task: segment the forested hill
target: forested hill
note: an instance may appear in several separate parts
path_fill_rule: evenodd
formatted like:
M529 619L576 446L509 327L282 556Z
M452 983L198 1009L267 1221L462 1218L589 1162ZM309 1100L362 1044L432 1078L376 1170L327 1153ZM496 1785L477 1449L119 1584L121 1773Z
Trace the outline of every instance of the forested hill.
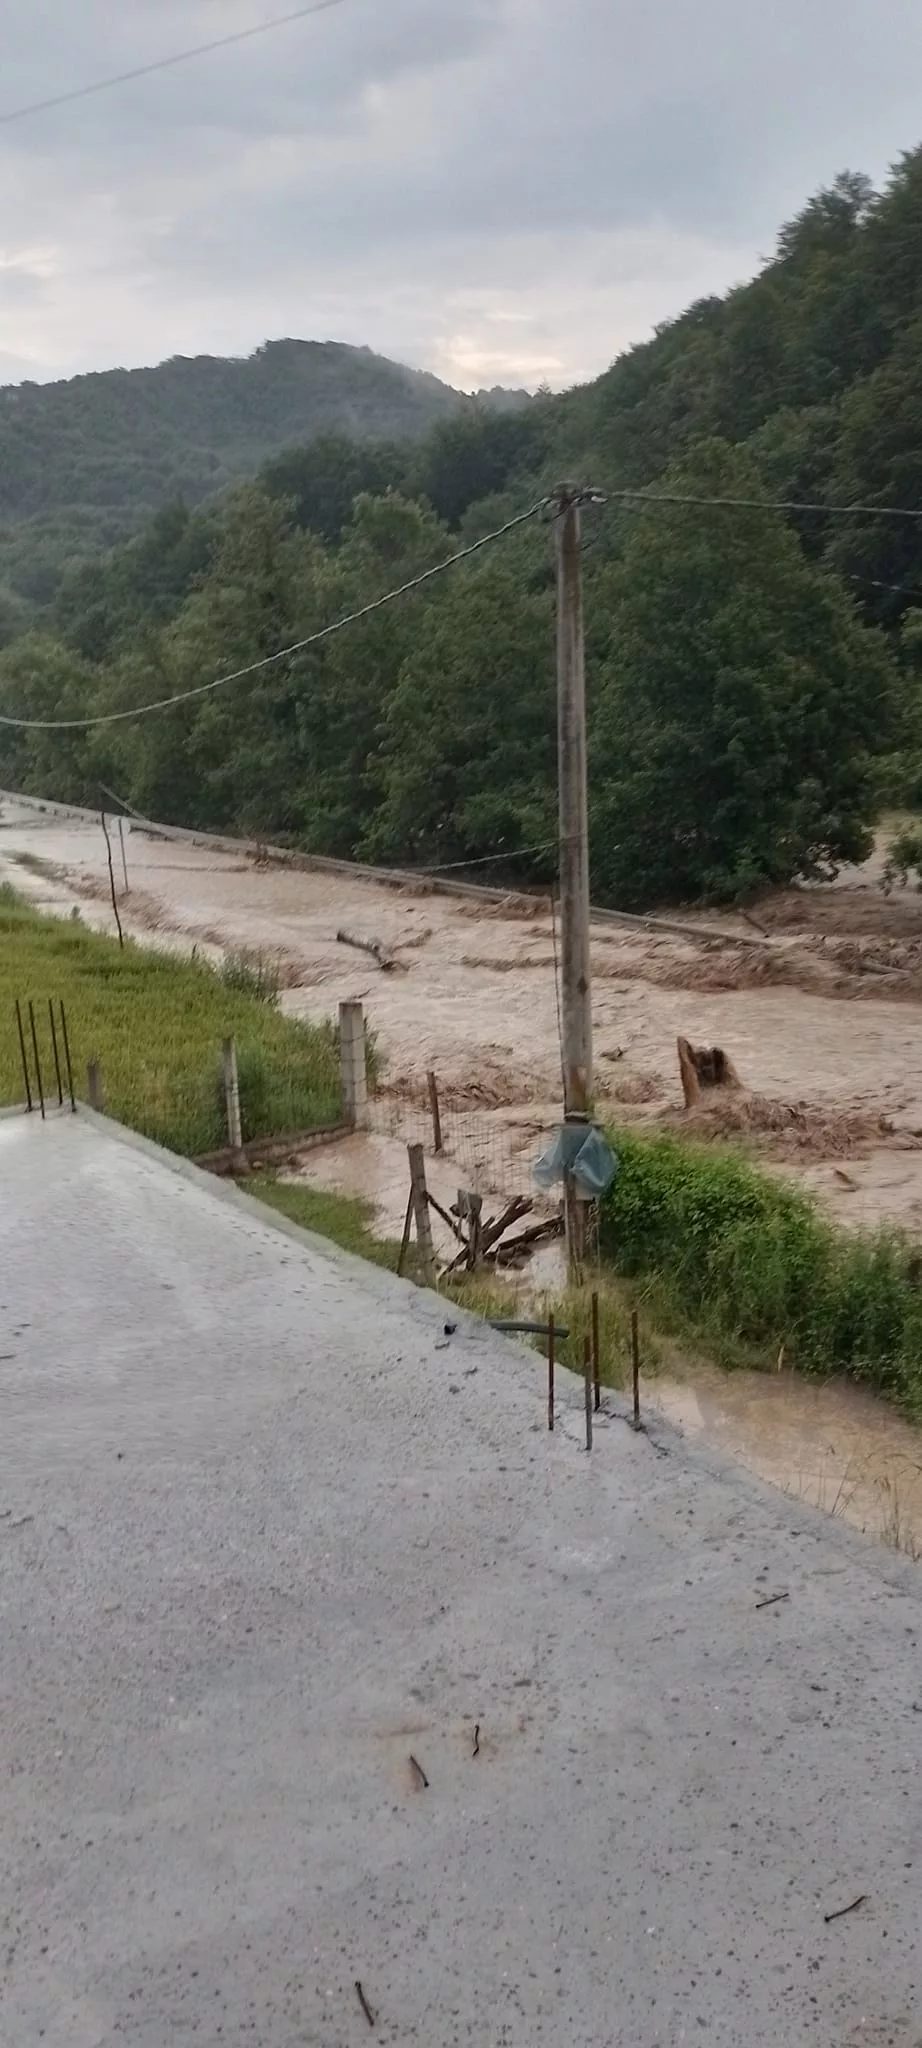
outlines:
M473 402L435 377L345 344L286 340L266 344L247 359L175 358L154 368L108 371L45 385L30 383L0 387L0 576L24 597L41 600L52 594L59 562L70 552L84 553L95 536L103 546L136 529L144 517L178 498L193 506L241 475L252 475L267 458L290 445L334 432L358 440L399 443L417 440L437 423L461 413ZM482 393L481 403L501 410L529 403L526 392ZM23 520L31 522L27 537L9 531Z
M753 282L691 308L585 388L500 411L445 395L445 412L422 438L303 437L199 510L168 503L134 540L65 573L40 619L21 610L26 585L0 566L0 711L41 721L107 714L183 691L289 646L446 558L462 538L479 538L569 476L608 492L608 509L587 515L584 553L593 888L625 908L671 898L732 899L863 856L881 801L922 801L922 518L922 436L922 148L903 159L880 194L858 175L841 175L781 230L776 253ZM319 852L420 863L496 860L503 872L552 879L554 856L517 853L553 841L556 810L552 546L537 522L335 638L181 710L89 733L2 732L0 782L86 802L105 782L150 816L282 836ZM618 493L657 490L693 502L644 504Z

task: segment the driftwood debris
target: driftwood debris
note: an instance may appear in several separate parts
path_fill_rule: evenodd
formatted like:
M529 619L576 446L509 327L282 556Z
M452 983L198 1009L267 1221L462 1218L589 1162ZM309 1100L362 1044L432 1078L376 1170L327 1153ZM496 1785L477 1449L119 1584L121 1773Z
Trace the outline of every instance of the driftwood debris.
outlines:
M375 939L367 939L340 929L336 934L337 942L364 952L374 958L382 971L387 972L393 970L397 963L393 955L383 942Z
M718 1088L738 1090L743 1086L733 1063L720 1047L707 1048L693 1047L687 1039L680 1037L677 1042L679 1064L686 1109L691 1108L699 1101L703 1091Z
M497 1218L484 1223L481 1219L482 1199L459 1191L459 1200L452 1208L462 1223L467 1222L468 1234L463 1250L446 1269L446 1277L465 1265L471 1271L481 1262L494 1262L497 1249L506 1231L533 1211L533 1202L527 1197L516 1197Z

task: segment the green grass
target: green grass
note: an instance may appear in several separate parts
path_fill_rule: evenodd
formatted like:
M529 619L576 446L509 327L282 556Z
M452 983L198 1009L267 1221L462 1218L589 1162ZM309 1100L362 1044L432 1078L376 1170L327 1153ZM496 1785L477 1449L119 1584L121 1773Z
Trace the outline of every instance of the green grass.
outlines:
M38 916L8 889L0 887L0 1105L23 1101L24 1086L13 1002L35 1003L45 1095L53 1093L53 1063L48 1013L49 997L65 1003L77 1094L85 1100L87 1061L100 1061L107 1111L120 1121L173 1150L194 1157L227 1143L220 1052L223 1037L236 1037L245 1140L337 1122L341 1108L336 1031L288 1020L260 995L229 985L203 962L182 960L92 933L78 921Z
M377 1236L374 1228L375 1206L362 1198L319 1189L300 1183L283 1182L269 1172L255 1175L246 1183L247 1191L304 1228L330 1239L343 1249L378 1266L396 1272L401 1241ZM483 1274L467 1276L459 1275L443 1282L439 1290L447 1301L487 1320L516 1314L515 1297L511 1290ZM404 1267L406 1278L419 1279L415 1244L411 1241Z
M246 1182L246 1190L298 1225L329 1239L345 1250L376 1265L395 1271L400 1247L399 1240L381 1239L373 1232L374 1204L361 1199L310 1187L303 1183L282 1182L269 1173L254 1176Z
M621 1170L602 1207L601 1245L610 1270L632 1284L656 1325L701 1340L723 1364L787 1365L813 1375L846 1374L899 1401L911 1413L922 1417L922 1253L900 1234L851 1235L826 1222L806 1195L762 1174L733 1152L685 1145L669 1137L645 1138L626 1131L610 1133Z

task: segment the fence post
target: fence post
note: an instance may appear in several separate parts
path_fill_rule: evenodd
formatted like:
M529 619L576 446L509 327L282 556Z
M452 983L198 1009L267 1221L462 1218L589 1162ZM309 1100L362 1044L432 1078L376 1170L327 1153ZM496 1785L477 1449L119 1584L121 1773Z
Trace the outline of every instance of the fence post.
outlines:
M366 1128L368 1120L368 1104L366 1066L365 1023L362 1003L357 1001L341 1002L339 1009L341 1080L344 1120L357 1129Z
M443 1148L443 1138L438 1090L436 1076L432 1070L427 1073L427 1082L433 1125L433 1145L435 1155L441 1155Z
M93 1110L100 1114L104 1114L104 1094L101 1067L99 1061L94 1058L87 1063L87 1097L89 1105Z
M421 1265L426 1282L432 1286L435 1279L435 1259L431 1228L425 1170L425 1157L422 1145L417 1144L408 1147L412 1201Z
M235 1038L229 1037L222 1041L222 1062L229 1145L236 1152L240 1152L243 1146L236 1045Z
M129 884L125 846L123 818L120 814L117 819L119 835L125 894L129 894Z

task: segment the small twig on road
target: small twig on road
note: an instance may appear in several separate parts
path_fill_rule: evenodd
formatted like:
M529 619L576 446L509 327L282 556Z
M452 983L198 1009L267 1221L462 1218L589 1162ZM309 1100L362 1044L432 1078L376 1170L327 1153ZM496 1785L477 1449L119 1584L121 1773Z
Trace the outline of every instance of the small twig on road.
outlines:
M756 1603L756 1611L760 1610L790 1599L790 1594L787 1590L774 1594L764 1599L760 1600Z
M851 1903L824 1916L825 1923L829 1924L853 1912L867 1901L867 1895L863 1894L854 1899Z
M419 1782L422 1789L429 1789L429 1780L424 1770L415 1757L411 1754L409 1758L409 1762Z
M474 1734L474 1745L472 1754L475 1759L480 1754L480 1744L479 1740L480 1734L480 1724L476 1724Z
M367 2000L360 1980L355 1980L355 1990L365 2016L370 2028L374 2029L376 2025L376 2020Z

